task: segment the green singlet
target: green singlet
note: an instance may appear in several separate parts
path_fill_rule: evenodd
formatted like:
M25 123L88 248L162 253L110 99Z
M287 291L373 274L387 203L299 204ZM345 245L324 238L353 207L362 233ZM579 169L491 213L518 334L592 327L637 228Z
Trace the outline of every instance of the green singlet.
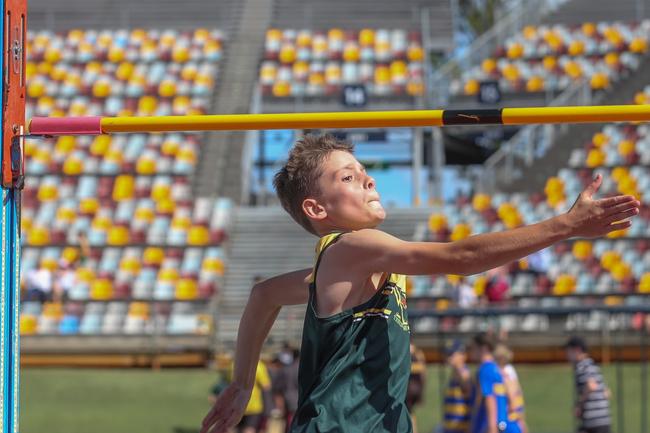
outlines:
M410 370L410 354L409 350L410 334L406 308L405 276L391 274L373 296L365 303L326 318L318 318L316 311L316 274L320 260L326 248L338 240L342 233L334 233L321 238L316 248L316 262L309 290L309 301L304 323L299 371L299 393L298 406L290 429L291 433L395 433L412 432L412 424L405 402Z

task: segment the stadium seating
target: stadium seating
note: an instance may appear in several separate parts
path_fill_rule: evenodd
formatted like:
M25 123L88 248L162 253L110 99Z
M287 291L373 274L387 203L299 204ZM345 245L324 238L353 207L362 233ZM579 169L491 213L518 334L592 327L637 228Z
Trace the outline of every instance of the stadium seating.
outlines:
M60 262L74 263L80 255L78 234L85 233L92 253L74 271L74 283L64 302L24 303L20 330L25 334L139 334L154 333L180 334L207 333L211 330L210 317L206 315L207 302L219 290L226 260L221 244L226 237L232 204L226 199L193 199L190 185L201 150L201 136L188 133L168 133L27 140L25 150L27 178L22 203L23 258L21 271L24 278L34 268L44 267L56 272ZM130 31L72 30L62 35L47 31L28 34L27 97L26 116L144 115L181 115L206 113L210 108L225 36L218 30L198 29L192 32L138 29Z
M610 84L639 66L641 56L647 53L650 40L650 19L637 24L615 22L588 23L575 27L558 24L550 26L527 26L518 34L510 38L480 65L463 72L462 77L451 85L452 95L475 95L479 90L479 82L484 81L498 81L502 91L506 93L561 91L577 80L588 79L592 88L598 90L608 88Z
M364 84L370 96L395 96L404 95L415 96L423 93L423 66L424 54L419 34L402 30L368 29L351 31L333 28L322 32L309 30L269 29L266 34L264 58L260 67L259 78L264 95L280 98L305 97L323 97L339 95L343 85Z

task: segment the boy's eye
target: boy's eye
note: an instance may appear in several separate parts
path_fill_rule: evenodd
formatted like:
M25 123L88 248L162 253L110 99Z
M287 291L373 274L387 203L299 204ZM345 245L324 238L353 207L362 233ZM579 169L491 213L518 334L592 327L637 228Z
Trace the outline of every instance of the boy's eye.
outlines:
M351 175L347 175L349 176L345 176L342 180L345 182L350 182L353 178L353 176Z

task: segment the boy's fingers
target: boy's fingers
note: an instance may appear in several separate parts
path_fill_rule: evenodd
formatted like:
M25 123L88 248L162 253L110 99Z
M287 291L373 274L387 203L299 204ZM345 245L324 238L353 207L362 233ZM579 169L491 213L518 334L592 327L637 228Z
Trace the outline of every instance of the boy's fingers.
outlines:
M609 231L613 231L622 230L630 227L631 225L631 221L624 221L624 222L613 224L609 224L611 225L607 226Z
M636 201L635 196L625 195L620 195L618 196L610 197L598 200L597 203L600 206L605 208L618 205L623 203L627 203Z
M607 225L618 221L622 221L637 215L639 211L635 208L622 212L620 212L605 219Z
M613 222L617 220L615 219L618 215L629 214L629 216L633 216L639 214L639 209L635 206L631 206L628 204L624 204L622 205L616 206L609 209L605 212L604 217L610 221L608 222ZM619 220L626 218L624 216L623 218L619 218ZM611 220L610 218L615 218Z

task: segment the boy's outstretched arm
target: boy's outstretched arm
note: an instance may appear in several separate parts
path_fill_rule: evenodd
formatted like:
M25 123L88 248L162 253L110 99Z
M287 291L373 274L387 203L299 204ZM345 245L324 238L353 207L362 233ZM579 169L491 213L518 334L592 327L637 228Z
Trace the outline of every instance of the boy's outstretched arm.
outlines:
M632 222L625 220L638 214L640 204L633 196L618 196L598 200L592 199L602 181L600 174L580 195L570 210L566 213L535 224L511 230L473 236L457 242L441 243L403 241L378 230L367 229L347 234L332 248L337 250L338 260L342 265L352 263L361 272L392 272L410 275L445 274L469 275L485 271L513 261L545 248L559 241L574 237L592 238L602 236L612 231L628 228Z
M255 380L256 369L262 346L282 306L302 304L308 302L308 287L309 279L312 269L310 268L277 276L261 282L253 287L239 325L232 383L219 395L213 407L203 420L201 433L214 433L227 432L239 422L249 401Z

